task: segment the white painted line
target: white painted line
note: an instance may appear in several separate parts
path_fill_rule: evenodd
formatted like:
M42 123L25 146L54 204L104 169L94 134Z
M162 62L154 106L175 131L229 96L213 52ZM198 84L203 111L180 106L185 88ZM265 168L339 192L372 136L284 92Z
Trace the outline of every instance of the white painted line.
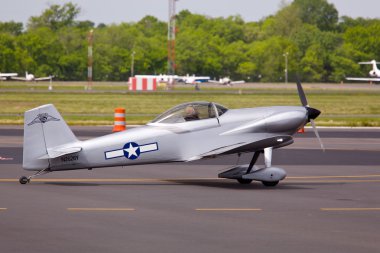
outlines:
M68 211L135 211L135 209L133 208L67 208Z

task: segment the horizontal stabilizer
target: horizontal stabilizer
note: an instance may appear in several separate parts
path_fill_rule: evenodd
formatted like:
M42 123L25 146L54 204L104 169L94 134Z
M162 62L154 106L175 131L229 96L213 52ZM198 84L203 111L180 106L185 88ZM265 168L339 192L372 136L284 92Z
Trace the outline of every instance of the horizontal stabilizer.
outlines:
M66 155L76 153L81 151L83 149L80 147L71 147L69 148L65 148L49 149L47 150L48 154L45 155L38 158L39 159L51 159L60 157Z
M364 62L359 62L359 64L367 65L371 65L375 63L375 64L379 64L377 62L373 60L374 61Z
M380 80L380 78L361 78L351 77L347 77L346 80L355 81L372 81L379 82Z

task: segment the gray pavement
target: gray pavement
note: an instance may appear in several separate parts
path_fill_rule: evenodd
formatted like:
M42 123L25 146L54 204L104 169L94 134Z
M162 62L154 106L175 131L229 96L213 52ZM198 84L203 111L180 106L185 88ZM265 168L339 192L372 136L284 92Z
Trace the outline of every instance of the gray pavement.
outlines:
M297 136L293 145L273 152L273 164L287 170L289 176L275 188L267 188L258 183L240 185L236 182L217 178L217 174L237 162L236 155L188 163L179 163L60 172L52 173L39 178L26 185L19 185L18 177L29 174L21 169L22 153L22 131L19 127L4 127L0 128L0 156L14 160L0 160L0 252L7 252L260 252L380 252L379 234L380 212L380 129L321 129L321 136L327 148L326 153L320 150L317 142L308 129L306 134ZM110 133L110 127L74 127L74 131L83 139ZM240 159L240 163L246 163L250 157L244 154Z

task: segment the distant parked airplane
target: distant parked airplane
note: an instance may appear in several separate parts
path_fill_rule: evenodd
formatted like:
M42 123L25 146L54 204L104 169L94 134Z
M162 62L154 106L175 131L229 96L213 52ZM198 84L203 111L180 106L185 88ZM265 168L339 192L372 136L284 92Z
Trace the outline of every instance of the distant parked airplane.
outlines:
M209 80L210 83L219 83L225 85L229 85L238 84L245 83L245 81L243 80L237 81L233 81L228 77L224 77L220 79L218 80L220 81L214 80Z
M157 78L155 79L159 82L168 82L168 83L174 80L178 82L183 82L187 84L191 84L204 82L208 82L210 78L211 77L205 76L197 76L193 75L191 76L187 74L186 76L170 75L165 75L159 74L161 75L135 75L135 77L140 78Z
M351 77L347 77L346 80L359 81L380 81L380 71L377 67L377 63L378 64L375 60L373 60L369 62L359 62L359 64L367 64L372 65L372 69L369 73L369 78Z
M186 76L180 76L178 80L184 82L186 84L193 84L198 83L207 82L211 79L210 78L209 76L198 76L192 75L191 77L188 73Z
M54 76L42 77L37 78L32 74L28 74L28 72L26 72L25 77L12 77L10 78L14 80L27 81L42 81L51 80L55 77Z

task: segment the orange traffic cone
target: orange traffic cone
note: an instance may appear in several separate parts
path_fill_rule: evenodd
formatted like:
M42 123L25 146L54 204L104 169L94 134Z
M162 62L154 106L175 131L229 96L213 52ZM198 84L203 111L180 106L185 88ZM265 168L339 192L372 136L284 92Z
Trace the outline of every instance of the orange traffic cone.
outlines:
M301 133L305 133L305 130L303 126L302 128L301 128L296 132Z
M126 130L125 115L125 109L123 108L115 108L114 119L114 125L113 132L117 132Z

